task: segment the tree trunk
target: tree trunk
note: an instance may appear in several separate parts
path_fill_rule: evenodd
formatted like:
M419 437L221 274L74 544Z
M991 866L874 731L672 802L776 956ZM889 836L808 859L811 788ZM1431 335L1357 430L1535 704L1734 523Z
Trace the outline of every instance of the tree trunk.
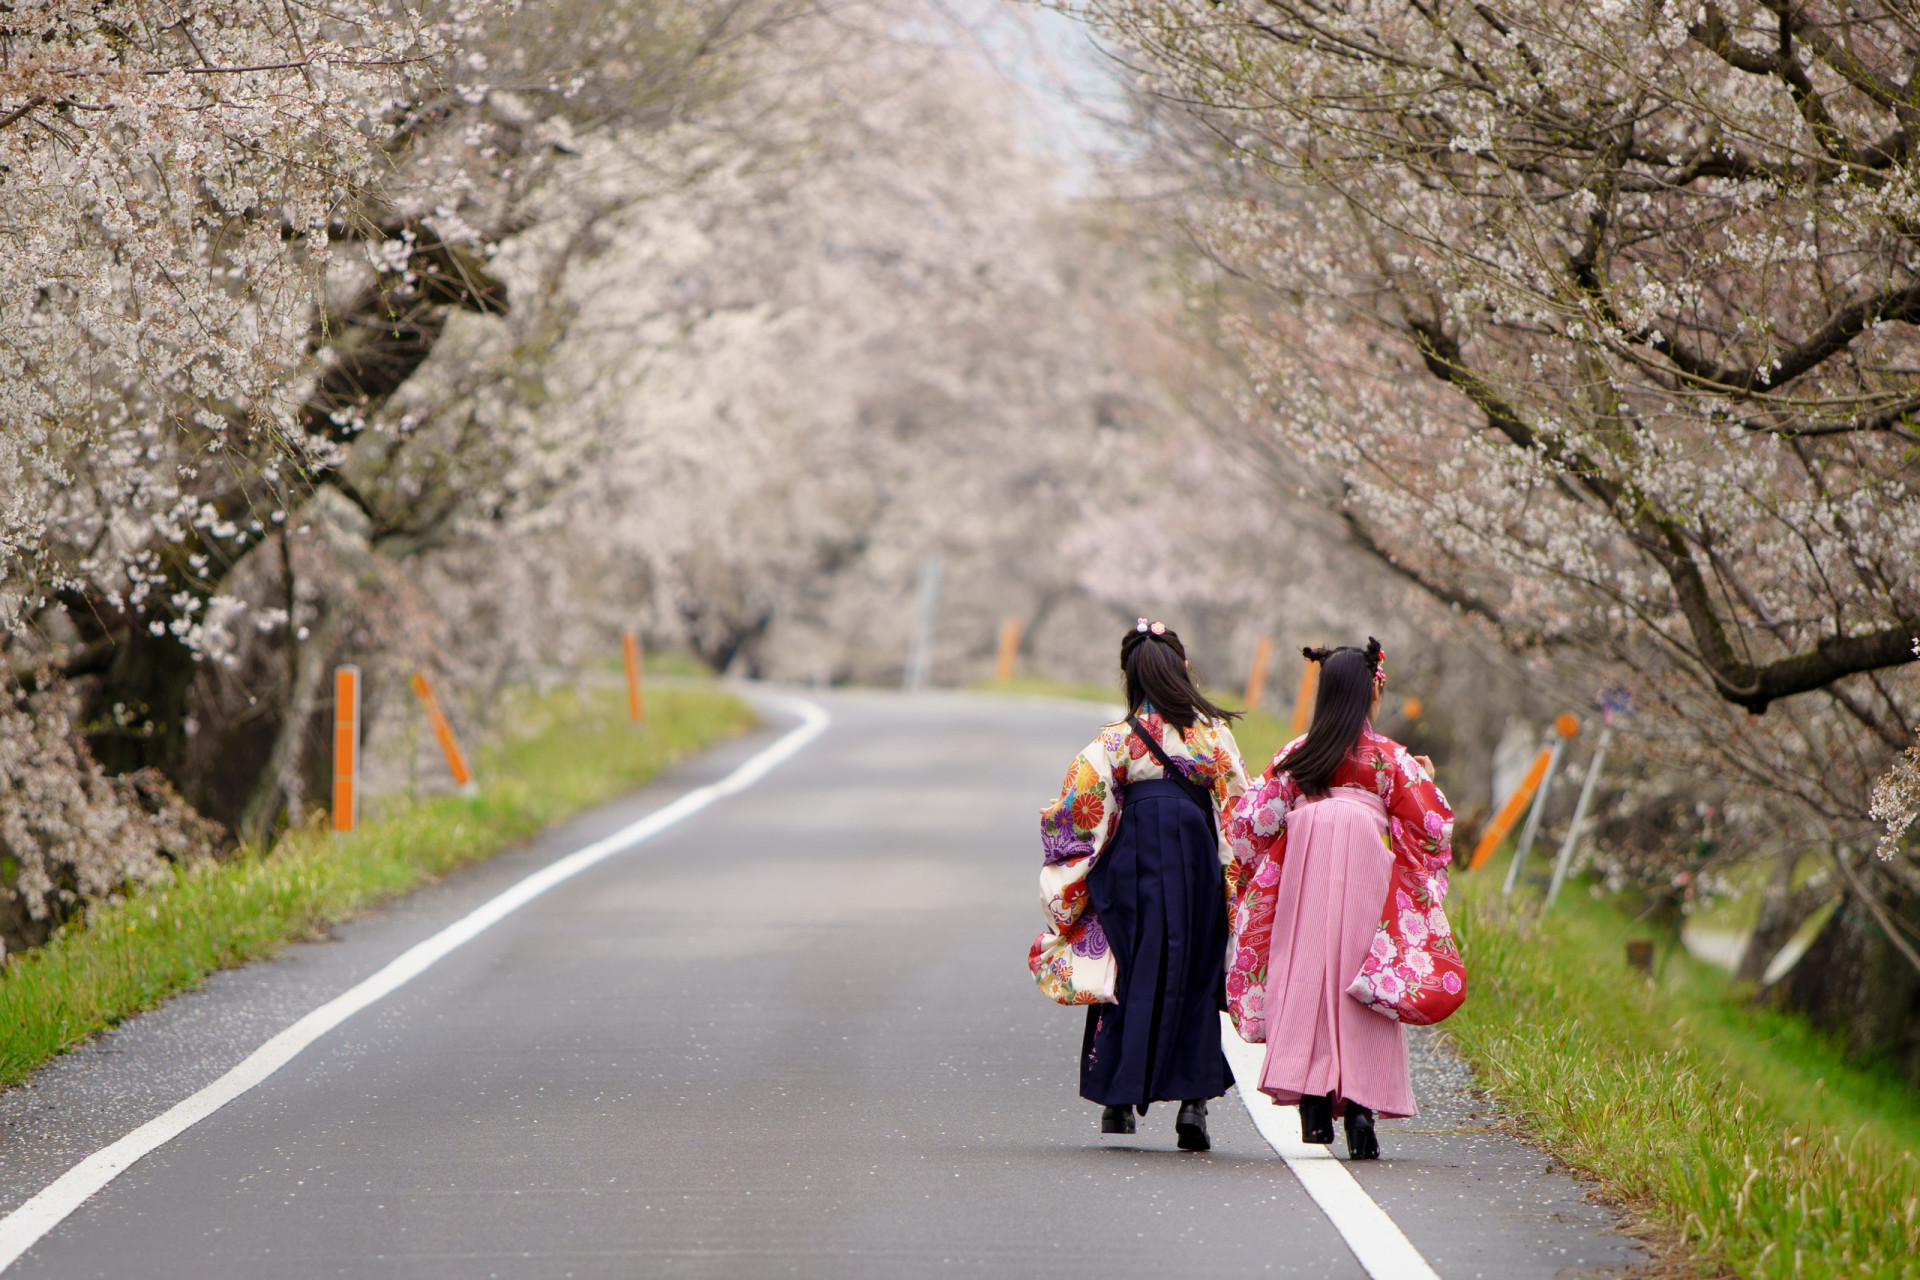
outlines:
M151 766L177 782L187 734L191 689L199 670L191 652L170 632L155 636L146 626L130 626L115 645L112 661L84 706L87 746L108 774L126 774Z
M1850 891L1799 963L1775 988L1783 1005L1805 1014L1814 1025L1837 1033L1852 1054L1889 1061L1910 1084L1920 1087L1920 974L1891 941L1857 891ZM1897 889L1887 894L1880 906L1899 926L1920 930L1920 897Z
M302 816L297 811L304 793L300 756L321 684L326 673L326 659L331 649L332 619L315 628L307 641L291 641L298 646L288 696L267 762L239 819L237 833L243 842L258 846L265 845L276 820L285 809L290 824L298 824Z
M188 539L163 550L168 576L148 614L129 617L102 599L80 596L69 609L76 618L110 619L93 640L84 713L88 746L110 775L150 767L160 769L197 809L260 821L253 807L263 780L245 772L266 755L222 752L218 764L220 779L197 775L191 765L207 762L188 750L188 720L195 714L194 691L201 669L192 652L167 630L155 636L150 626L175 618L164 602L183 592L204 602L220 590L226 579L203 577L187 560L191 550L213 553L216 564L237 565L256 549L198 528ZM507 292L478 259L413 223L389 229L415 237L410 274L380 276L326 322L330 358L299 414L307 430L343 443L353 438L359 422L385 404L431 354L454 307L494 315L507 311ZM241 487L205 498L222 516L238 519L259 505L260 496ZM352 488L334 471L320 471L308 479L351 495ZM279 779L269 772L264 781L277 787Z

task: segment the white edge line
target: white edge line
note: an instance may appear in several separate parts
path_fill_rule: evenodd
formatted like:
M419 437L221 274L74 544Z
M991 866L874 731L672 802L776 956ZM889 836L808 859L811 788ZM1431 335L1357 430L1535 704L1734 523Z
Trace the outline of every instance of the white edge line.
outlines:
M1258 1088L1264 1061L1264 1046L1243 1042L1227 1014L1222 1013L1222 1041L1242 1100L1260 1133L1279 1155L1341 1235L1372 1280L1440 1280L1437 1274L1388 1214L1373 1200L1325 1145L1303 1143L1297 1107L1278 1105Z
M693 789L645 817L534 872L456 922L414 946L368 978L288 1026L215 1081L113 1143L88 1156L0 1220L0 1272L6 1269L59 1223L138 1160L261 1083L330 1030L398 988L477 935L548 890L723 799L747 789L819 736L831 719L820 705L800 699L767 699L799 716L803 722L715 783Z

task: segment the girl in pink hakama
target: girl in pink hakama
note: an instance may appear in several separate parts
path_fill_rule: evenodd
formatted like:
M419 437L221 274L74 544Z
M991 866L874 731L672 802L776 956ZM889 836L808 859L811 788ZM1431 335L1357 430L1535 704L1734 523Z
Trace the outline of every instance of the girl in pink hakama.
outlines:
M1331 1144L1335 1117L1344 1117L1350 1157L1378 1158L1374 1117L1416 1115L1399 1007L1425 983L1460 992L1454 965L1435 973L1433 956L1457 961L1440 908L1450 856L1451 811L1423 763L1370 726L1385 687L1380 648L1372 639L1365 649L1306 650L1322 669L1311 729L1283 750L1236 805L1227 830L1234 857L1227 874L1236 905L1227 989L1230 1011L1245 1040L1268 1044L1259 1087L1281 1104L1299 1103L1304 1140ZM1397 861L1411 872L1400 883L1417 885L1418 900L1394 884ZM1368 1004L1348 992L1358 985Z

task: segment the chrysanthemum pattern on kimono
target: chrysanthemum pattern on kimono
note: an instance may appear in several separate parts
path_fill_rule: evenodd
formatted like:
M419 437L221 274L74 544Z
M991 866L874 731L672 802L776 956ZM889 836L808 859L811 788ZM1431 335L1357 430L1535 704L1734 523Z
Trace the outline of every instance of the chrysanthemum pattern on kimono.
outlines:
M1329 785L1367 790L1383 799L1388 811L1387 847L1395 862L1392 884L1371 952L1355 986L1366 993L1360 1002L1392 1018L1430 986L1434 998L1459 996L1461 978L1454 963L1433 964L1434 954L1458 959L1441 905L1447 892L1453 813L1431 777L1404 747L1366 726ZM1305 797L1289 773L1276 773L1277 762L1301 740L1287 744L1232 810L1224 832L1231 851L1226 873L1235 946L1227 978L1228 1008L1244 1040L1261 1043L1265 1037L1265 990L1277 891L1284 854L1286 817Z
M1029 965L1041 990L1059 1004L1112 1003L1114 967L1100 923L1087 910L1087 876L1117 829L1127 783L1165 776L1163 767L1122 721L1106 725L1069 767L1060 795L1041 811L1041 898L1048 926L1030 948ZM1226 837L1228 811L1248 784L1238 748L1226 723L1198 723L1183 731L1174 731L1156 712L1146 708L1139 718L1181 774L1205 787L1213 796L1223 867L1231 859Z

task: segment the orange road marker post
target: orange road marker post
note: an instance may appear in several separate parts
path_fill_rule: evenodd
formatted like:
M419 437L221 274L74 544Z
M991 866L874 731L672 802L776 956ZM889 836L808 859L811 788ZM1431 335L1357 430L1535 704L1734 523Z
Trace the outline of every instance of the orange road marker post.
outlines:
M1291 731L1296 738L1305 732L1310 724L1314 699L1317 693L1319 665L1311 660L1305 660L1297 692L1293 713Z
M441 702L424 672L416 672L411 679L411 685L445 756L452 776L462 794L473 795L477 790L468 762L458 742Z
M1521 783L1502 805L1475 848L1468 864L1468 870L1478 870L1489 858L1517 821L1543 780L1555 749L1543 747L1536 755Z
M334 751L332 805L333 828L337 832L351 832L356 829L359 792L359 765L361 726L361 671L356 665L342 665L336 669L334 685Z
M1021 623L1016 617L1008 617L1003 620L1000 631L996 668L996 683L1003 686L1012 683L1022 631Z
M1545 774L1538 789L1520 838L1502 890L1503 897L1511 895L1517 885L1521 871L1537 833L1547 801L1551 784L1561 760L1566 744L1577 736L1580 728L1580 720L1570 713L1563 713L1553 722L1557 738L1551 748L1551 754Z
M1272 637L1263 635L1256 644L1245 693L1245 706L1249 711L1257 709L1264 692L1273 645Z
M643 685L642 655L638 635L633 629L622 631L622 644L626 674L629 720L635 727L644 724L646 715Z

